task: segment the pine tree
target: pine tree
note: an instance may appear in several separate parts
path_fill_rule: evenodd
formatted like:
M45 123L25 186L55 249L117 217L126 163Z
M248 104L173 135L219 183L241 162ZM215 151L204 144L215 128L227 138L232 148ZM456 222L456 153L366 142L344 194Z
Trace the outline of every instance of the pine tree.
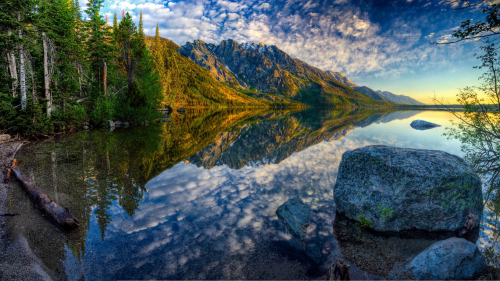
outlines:
M97 88L105 95L103 86L104 72L104 62L113 58L113 47L110 43L110 28L106 26L106 22L99 13L103 5L104 0L89 0L87 4L88 8L84 11L89 15L90 18L87 22L88 33L87 46L90 57L92 75L97 78L95 79Z
M160 82L162 86L162 94L164 101L166 97L169 81L165 67L165 60L163 55L164 51L164 48L161 42L161 38L159 32L159 25L157 24L156 28L154 41L151 48L153 60L154 60L154 70L160 78Z
M116 35L117 40L116 44L120 49L120 62L125 69L127 76L127 80L130 87L134 82L135 74L135 70L137 63L137 59L134 55L134 50L136 47L137 41L134 40L134 37L137 32L137 29L129 13L127 12L120 23L118 28L117 37Z

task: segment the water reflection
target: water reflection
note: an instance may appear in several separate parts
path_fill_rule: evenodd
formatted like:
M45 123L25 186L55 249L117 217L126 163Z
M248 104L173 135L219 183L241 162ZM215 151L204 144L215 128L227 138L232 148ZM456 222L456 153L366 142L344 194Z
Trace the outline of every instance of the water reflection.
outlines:
M338 257L345 258L333 234L334 207L332 189L343 152L370 144L382 144L410 147L439 149L458 154L459 145L442 138L440 129L423 132L413 131L408 125L419 111L394 112L363 110L350 111L310 110L302 112L246 111L218 110L175 115L171 123L117 130L112 132L98 131L83 132L66 136L25 148L20 154L21 166L49 196L72 211L84 225L75 233L62 233L46 220L40 220L39 215L17 186L11 189L13 199L10 208L23 215L13 219L13 231L23 232L55 278L73 280L82 278L93 279L291 279L314 278L324 274L326 262ZM314 210L305 249L287 233L275 214L277 207L292 197L299 197ZM353 265L351 277L374 278ZM429 120L446 125L438 113L429 113Z

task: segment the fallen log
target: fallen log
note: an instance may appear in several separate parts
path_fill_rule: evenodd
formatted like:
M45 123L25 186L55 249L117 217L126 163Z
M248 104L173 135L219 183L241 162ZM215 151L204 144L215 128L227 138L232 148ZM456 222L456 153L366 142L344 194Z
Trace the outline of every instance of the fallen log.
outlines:
M48 217L60 226L65 229L71 229L79 227L80 223L78 219L66 208L61 207L52 200L37 187L31 180L31 179L22 174L18 167L14 166L10 168L14 174L24 187L29 196L38 206L38 207L43 214Z
M17 164L17 160L15 159L14 158L12 165L12 166L5 170L5 176L4 183L7 184L10 182L11 172L12 172L11 168L15 166Z

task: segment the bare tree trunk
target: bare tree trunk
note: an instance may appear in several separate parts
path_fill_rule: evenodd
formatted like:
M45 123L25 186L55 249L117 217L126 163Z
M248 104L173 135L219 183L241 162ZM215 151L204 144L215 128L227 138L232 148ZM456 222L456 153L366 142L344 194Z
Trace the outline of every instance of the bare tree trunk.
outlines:
M106 96L107 88L107 84L106 86L107 80L107 66L105 61L103 59L103 84L104 96Z
M43 65L44 73L44 81L45 97L47 100L47 106L46 113L49 118L51 116L52 108L52 99L50 91L50 75L48 69L48 48L47 37L45 33L46 32L42 32L43 44L43 61L44 67Z
M79 86L79 96L81 99L82 95L82 80L81 76L82 77L79 64L80 63L76 62L76 68L79 75L78 74Z
M17 96L17 92L18 78L17 72L16 61L15 56L13 51L12 50L7 53L7 59L8 59L10 75L12 79L15 79L15 81L13 81L12 88L12 93L13 97ZM12 33L10 29L9 28L8 32L9 37Z
M27 106L26 88L25 73L25 66L23 49L23 45L21 42L19 45L19 64L20 80L21 100L21 110L25 111ZM22 38L22 31L20 28L18 31L18 35L21 40ZM21 19L21 18L20 14L18 14L18 20L20 23Z

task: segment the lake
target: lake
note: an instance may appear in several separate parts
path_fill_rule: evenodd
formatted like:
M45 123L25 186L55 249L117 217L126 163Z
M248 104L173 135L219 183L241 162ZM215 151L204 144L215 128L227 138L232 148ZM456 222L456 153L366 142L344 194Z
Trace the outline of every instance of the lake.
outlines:
M21 214L12 218L8 226L9 232L23 234L36 255L41 259L53 278L72 280L142 279L317 279L323 277L329 264L339 256L352 264L352 277L369 278L385 277L393 265L421 251L443 237L428 235L413 237L399 237L383 236L361 230L348 221L336 222L333 189L342 155L346 151L369 145L378 145L439 150L462 156L459 141L447 139L443 134L455 116L441 111L397 111L310 109L305 111L227 110L191 112L171 115L172 122L138 127L86 131L60 136L24 147L18 154L19 166L50 198L69 209L81 221L81 228L71 232L62 231L46 218L42 218L16 181L10 183L8 211ZM297 196L313 209L305 247L289 234L275 212L282 203ZM500 248L497 244L499 223L494 202L487 202L477 244L490 255L487 261L497 261ZM412 129L409 124L417 118L443 125L437 128L421 131Z

